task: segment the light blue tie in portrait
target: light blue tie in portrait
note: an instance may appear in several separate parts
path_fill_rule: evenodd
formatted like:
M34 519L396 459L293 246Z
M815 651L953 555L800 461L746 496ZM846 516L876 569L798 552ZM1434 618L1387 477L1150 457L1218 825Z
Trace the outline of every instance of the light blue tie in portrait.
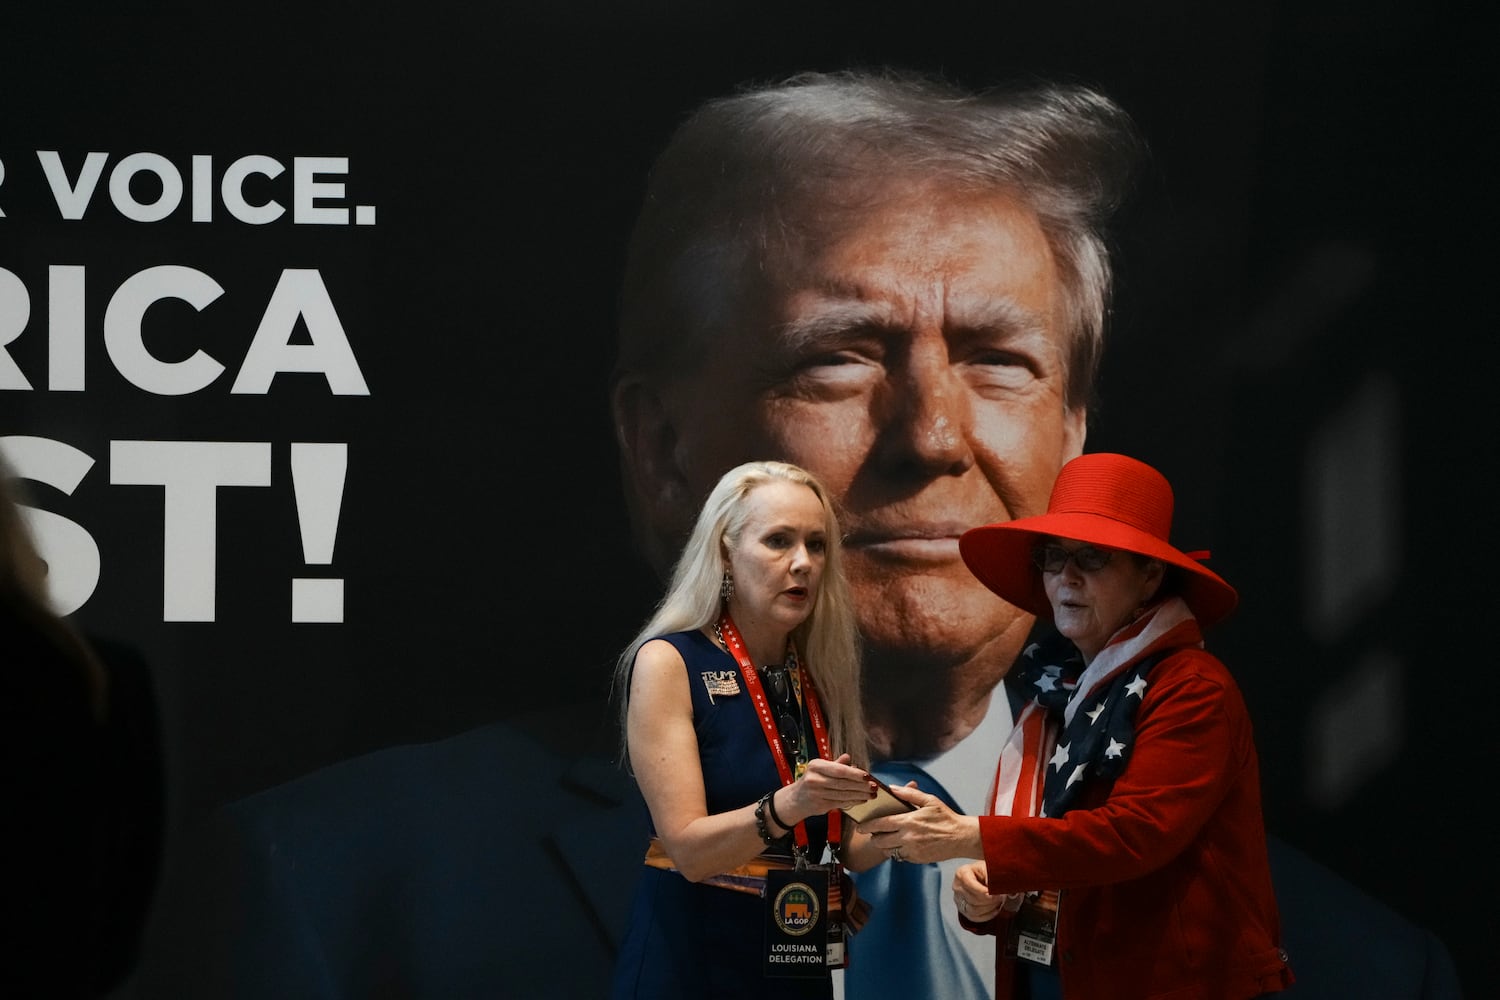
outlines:
M988 996L983 979L963 947L945 923L940 908L943 893L947 891L939 865L890 861L863 873L853 874L859 896L872 904L868 923L850 942L850 962L843 975L846 1000L910 1000L915 997L967 998ZM961 812L945 789L921 768L903 761L888 761L872 765L871 772L893 787L915 779L920 790L936 795L957 812Z

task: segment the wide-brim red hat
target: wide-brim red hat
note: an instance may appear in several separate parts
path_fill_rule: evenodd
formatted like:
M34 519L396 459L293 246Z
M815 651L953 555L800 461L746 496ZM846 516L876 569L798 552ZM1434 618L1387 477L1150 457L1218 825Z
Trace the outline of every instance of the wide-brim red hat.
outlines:
M1169 542L1175 495L1165 477L1148 464L1121 454L1096 453L1079 456L1063 466L1053 488L1045 514L981 526L966 531L959 539L960 554L973 574L999 597L1031 613L1050 619L1053 613L1032 555L1038 540L1053 536L1146 555L1178 569L1179 593L1205 628L1229 615L1239 602L1236 590L1199 561L1208 552L1183 553Z

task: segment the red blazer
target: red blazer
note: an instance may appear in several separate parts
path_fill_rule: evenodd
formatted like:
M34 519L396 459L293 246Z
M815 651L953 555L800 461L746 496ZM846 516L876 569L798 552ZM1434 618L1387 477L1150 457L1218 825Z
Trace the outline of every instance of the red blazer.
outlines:
M1155 664L1135 720L1135 740L1130 761L1113 784L1097 780L1080 790L1077 804L1060 818L980 817L989 890L996 895L1043 888L1061 889L1056 957L1064 998L1231 1000L1282 990L1294 981L1280 941L1280 922L1269 869L1256 753L1249 716L1238 687L1222 662L1200 648L1184 646ZM968 929L997 935L997 999L1011 997L1015 981L1014 961L1003 957L1008 918L1002 917ZM1187 622L1167 636L1158 647L1199 641L1197 623Z

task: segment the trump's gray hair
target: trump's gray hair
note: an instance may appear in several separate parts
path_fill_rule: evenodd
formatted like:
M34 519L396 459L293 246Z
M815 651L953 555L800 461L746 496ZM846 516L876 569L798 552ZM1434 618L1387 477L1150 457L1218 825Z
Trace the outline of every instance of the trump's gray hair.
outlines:
M1124 197L1146 148L1129 116L1110 99L1086 86L1044 83L972 92L932 78L900 73L851 71L830 74L808 73L706 102L680 125L652 168L644 204L630 239L619 306L620 336L617 375L691 374L710 339L744 313L737 304L773 257L818 239L826 214L854 211L879 190L867 182L911 177L968 191L994 191L1020 200L1037 214L1059 270L1068 309L1068 406L1088 406L1097 378L1113 278L1104 226Z

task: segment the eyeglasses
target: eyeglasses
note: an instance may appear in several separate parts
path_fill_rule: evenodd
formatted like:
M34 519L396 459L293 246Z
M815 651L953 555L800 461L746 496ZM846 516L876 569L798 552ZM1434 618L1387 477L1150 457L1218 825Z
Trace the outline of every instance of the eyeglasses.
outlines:
M775 716L784 752L790 762L801 761L802 728L800 718L800 709L793 691L789 670L785 665L757 667L759 677Z
M1060 573L1071 558L1081 572L1093 572L1101 569L1110 562L1115 550L1100 549L1089 544L1070 550L1061 545L1049 543L1036 546L1033 551L1033 560L1036 566L1044 572L1051 574Z

